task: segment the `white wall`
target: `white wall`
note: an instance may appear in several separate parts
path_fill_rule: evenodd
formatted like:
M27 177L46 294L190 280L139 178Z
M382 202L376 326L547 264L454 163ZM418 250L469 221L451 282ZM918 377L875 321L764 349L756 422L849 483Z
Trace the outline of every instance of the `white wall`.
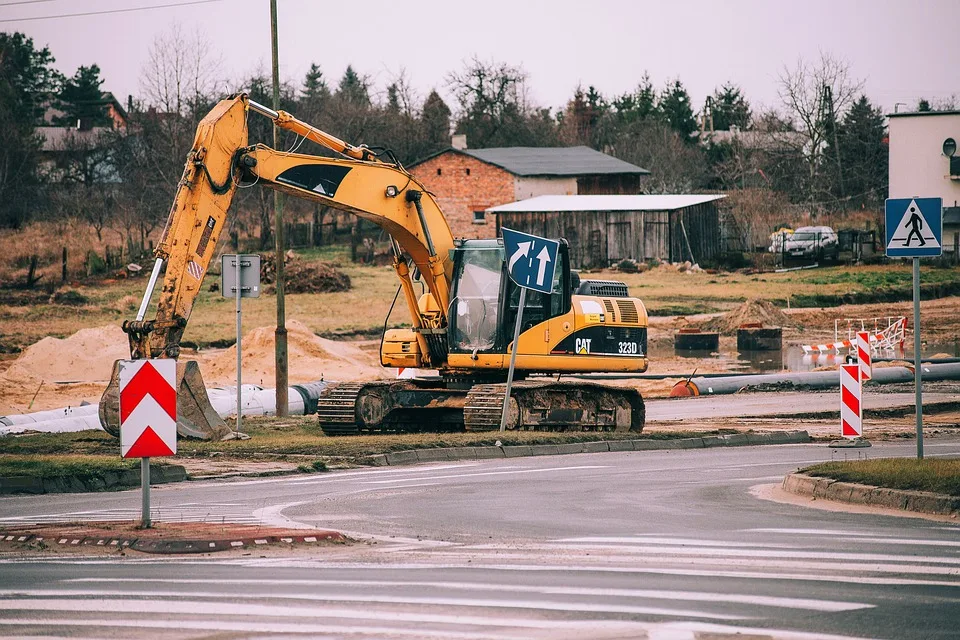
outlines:
M577 195L577 181L576 177L564 178L530 177L515 177L515 200L518 201L543 195Z
M933 115L915 115L889 117L889 198L926 197L942 197L944 207L960 205L960 179L950 180L949 175L949 159L942 154L941 149L944 139L951 137L960 142L960 113L945 113Z

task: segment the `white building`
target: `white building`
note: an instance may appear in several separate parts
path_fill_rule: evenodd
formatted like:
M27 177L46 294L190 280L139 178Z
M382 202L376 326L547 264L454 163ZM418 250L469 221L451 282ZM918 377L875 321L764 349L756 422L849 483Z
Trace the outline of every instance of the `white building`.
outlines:
M940 197L943 201L943 246L945 252L956 252L960 243L960 152L956 149L960 140L960 111L933 111L889 114L889 198L930 197Z

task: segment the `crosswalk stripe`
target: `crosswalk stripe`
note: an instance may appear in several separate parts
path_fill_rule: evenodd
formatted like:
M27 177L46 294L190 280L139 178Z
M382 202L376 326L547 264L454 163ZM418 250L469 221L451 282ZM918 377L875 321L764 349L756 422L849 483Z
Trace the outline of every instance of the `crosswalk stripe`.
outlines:
M429 587L454 590L508 592L584 596L620 597L745 604L773 607L832 612L847 611L874 607L864 603L799 598L790 598L742 594L611 588L570 587L469 582L345 580L198 579L128 578L80 578L64 582L103 583L213 584L330 587ZM271 597L289 597L273 593ZM159 592L157 597L168 597ZM144 595L135 590L134 595ZM290 595L295 599L303 596ZM131 595L125 590L122 595ZM311 592L314 598L317 592ZM191 596L196 594L184 593Z
M545 600L493 599L346 594L316 595L312 594L278 595L254 595L246 596L231 594L230 599L278 600L290 598L336 602L421 605L491 609L508 609L594 613L610 613L724 620L744 620L752 617L739 615L664 607L653 607L610 603L572 602L561 602ZM45 590L1 590L0 595L23 596L37 596L37 599L16 598L0 599L0 610L89 611L97 612L154 613L192 615L209 613L209 602L185 600L165 600L161 601L129 600L114 591L94 590L51 591ZM222 601L225 594L214 592L199 593L191 592L188 597L217 599L217 615L267 616L280 614L284 617L353 617L350 611L355 611L357 616L375 617L370 608L361 607L354 610L249 604L236 605ZM186 594L172 592L137 592L134 596L144 598L179 598ZM82 600L57 599L46 597L51 595L84 597ZM89 600L93 597L110 599Z

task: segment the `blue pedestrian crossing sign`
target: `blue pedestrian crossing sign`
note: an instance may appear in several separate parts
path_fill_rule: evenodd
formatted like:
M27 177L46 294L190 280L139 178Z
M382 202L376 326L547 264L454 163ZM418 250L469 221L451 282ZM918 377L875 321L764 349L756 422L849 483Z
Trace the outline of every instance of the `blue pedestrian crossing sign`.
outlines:
M553 283L559 246L558 241L508 229L501 228L504 245L504 257L509 275L516 284L522 287L548 294L552 292Z
M885 209L886 237L886 256L891 257L921 257L942 255L942 198L918 198L887 199Z

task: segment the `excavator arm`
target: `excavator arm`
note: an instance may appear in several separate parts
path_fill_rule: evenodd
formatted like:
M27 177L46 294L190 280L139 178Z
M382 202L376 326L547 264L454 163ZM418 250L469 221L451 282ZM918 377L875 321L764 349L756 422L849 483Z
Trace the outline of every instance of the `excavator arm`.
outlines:
M240 94L220 101L200 122L155 257L154 268L136 319L123 322L123 330L128 334L132 359L179 357L182 336L226 222L237 187L257 184L349 212L374 223L390 235L396 273L399 277L423 361L440 367L446 359L446 326L453 266L449 255L455 244L448 224L433 197L398 163L381 162L368 147L355 147L282 111L272 111ZM177 362L179 434L207 439L227 436L226 426L209 404L196 362ZM315 142L345 157L337 158L282 152L259 144L249 145L247 119L251 111L272 119L277 126ZM100 403L100 422L108 432L119 436L118 366L115 362L114 373ZM155 318L143 319L164 265L164 271ZM409 261L415 265L428 289L424 296L416 296Z
M241 94L221 101L201 122L156 253L155 276L163 262L166 267L154 320L143 320L143 312L153 291L148 287L138 319L125 322L133 358L178 358L180 341L219 238L226 225L229 207L240 183L254 183L355 214L385 230L390 235L396 268L422 351L439 366L443 351L430 344L431 337L445 331L453 266L448 254L455 244L448 224L433 197L401 165L382 162L366 147L354 147L282 111L276 113ZM333 158L278 151L262 145L247 145L247 118L250 110L270 118L278 125L347 157ZM432 300L417 300L406 256L419 270Z

